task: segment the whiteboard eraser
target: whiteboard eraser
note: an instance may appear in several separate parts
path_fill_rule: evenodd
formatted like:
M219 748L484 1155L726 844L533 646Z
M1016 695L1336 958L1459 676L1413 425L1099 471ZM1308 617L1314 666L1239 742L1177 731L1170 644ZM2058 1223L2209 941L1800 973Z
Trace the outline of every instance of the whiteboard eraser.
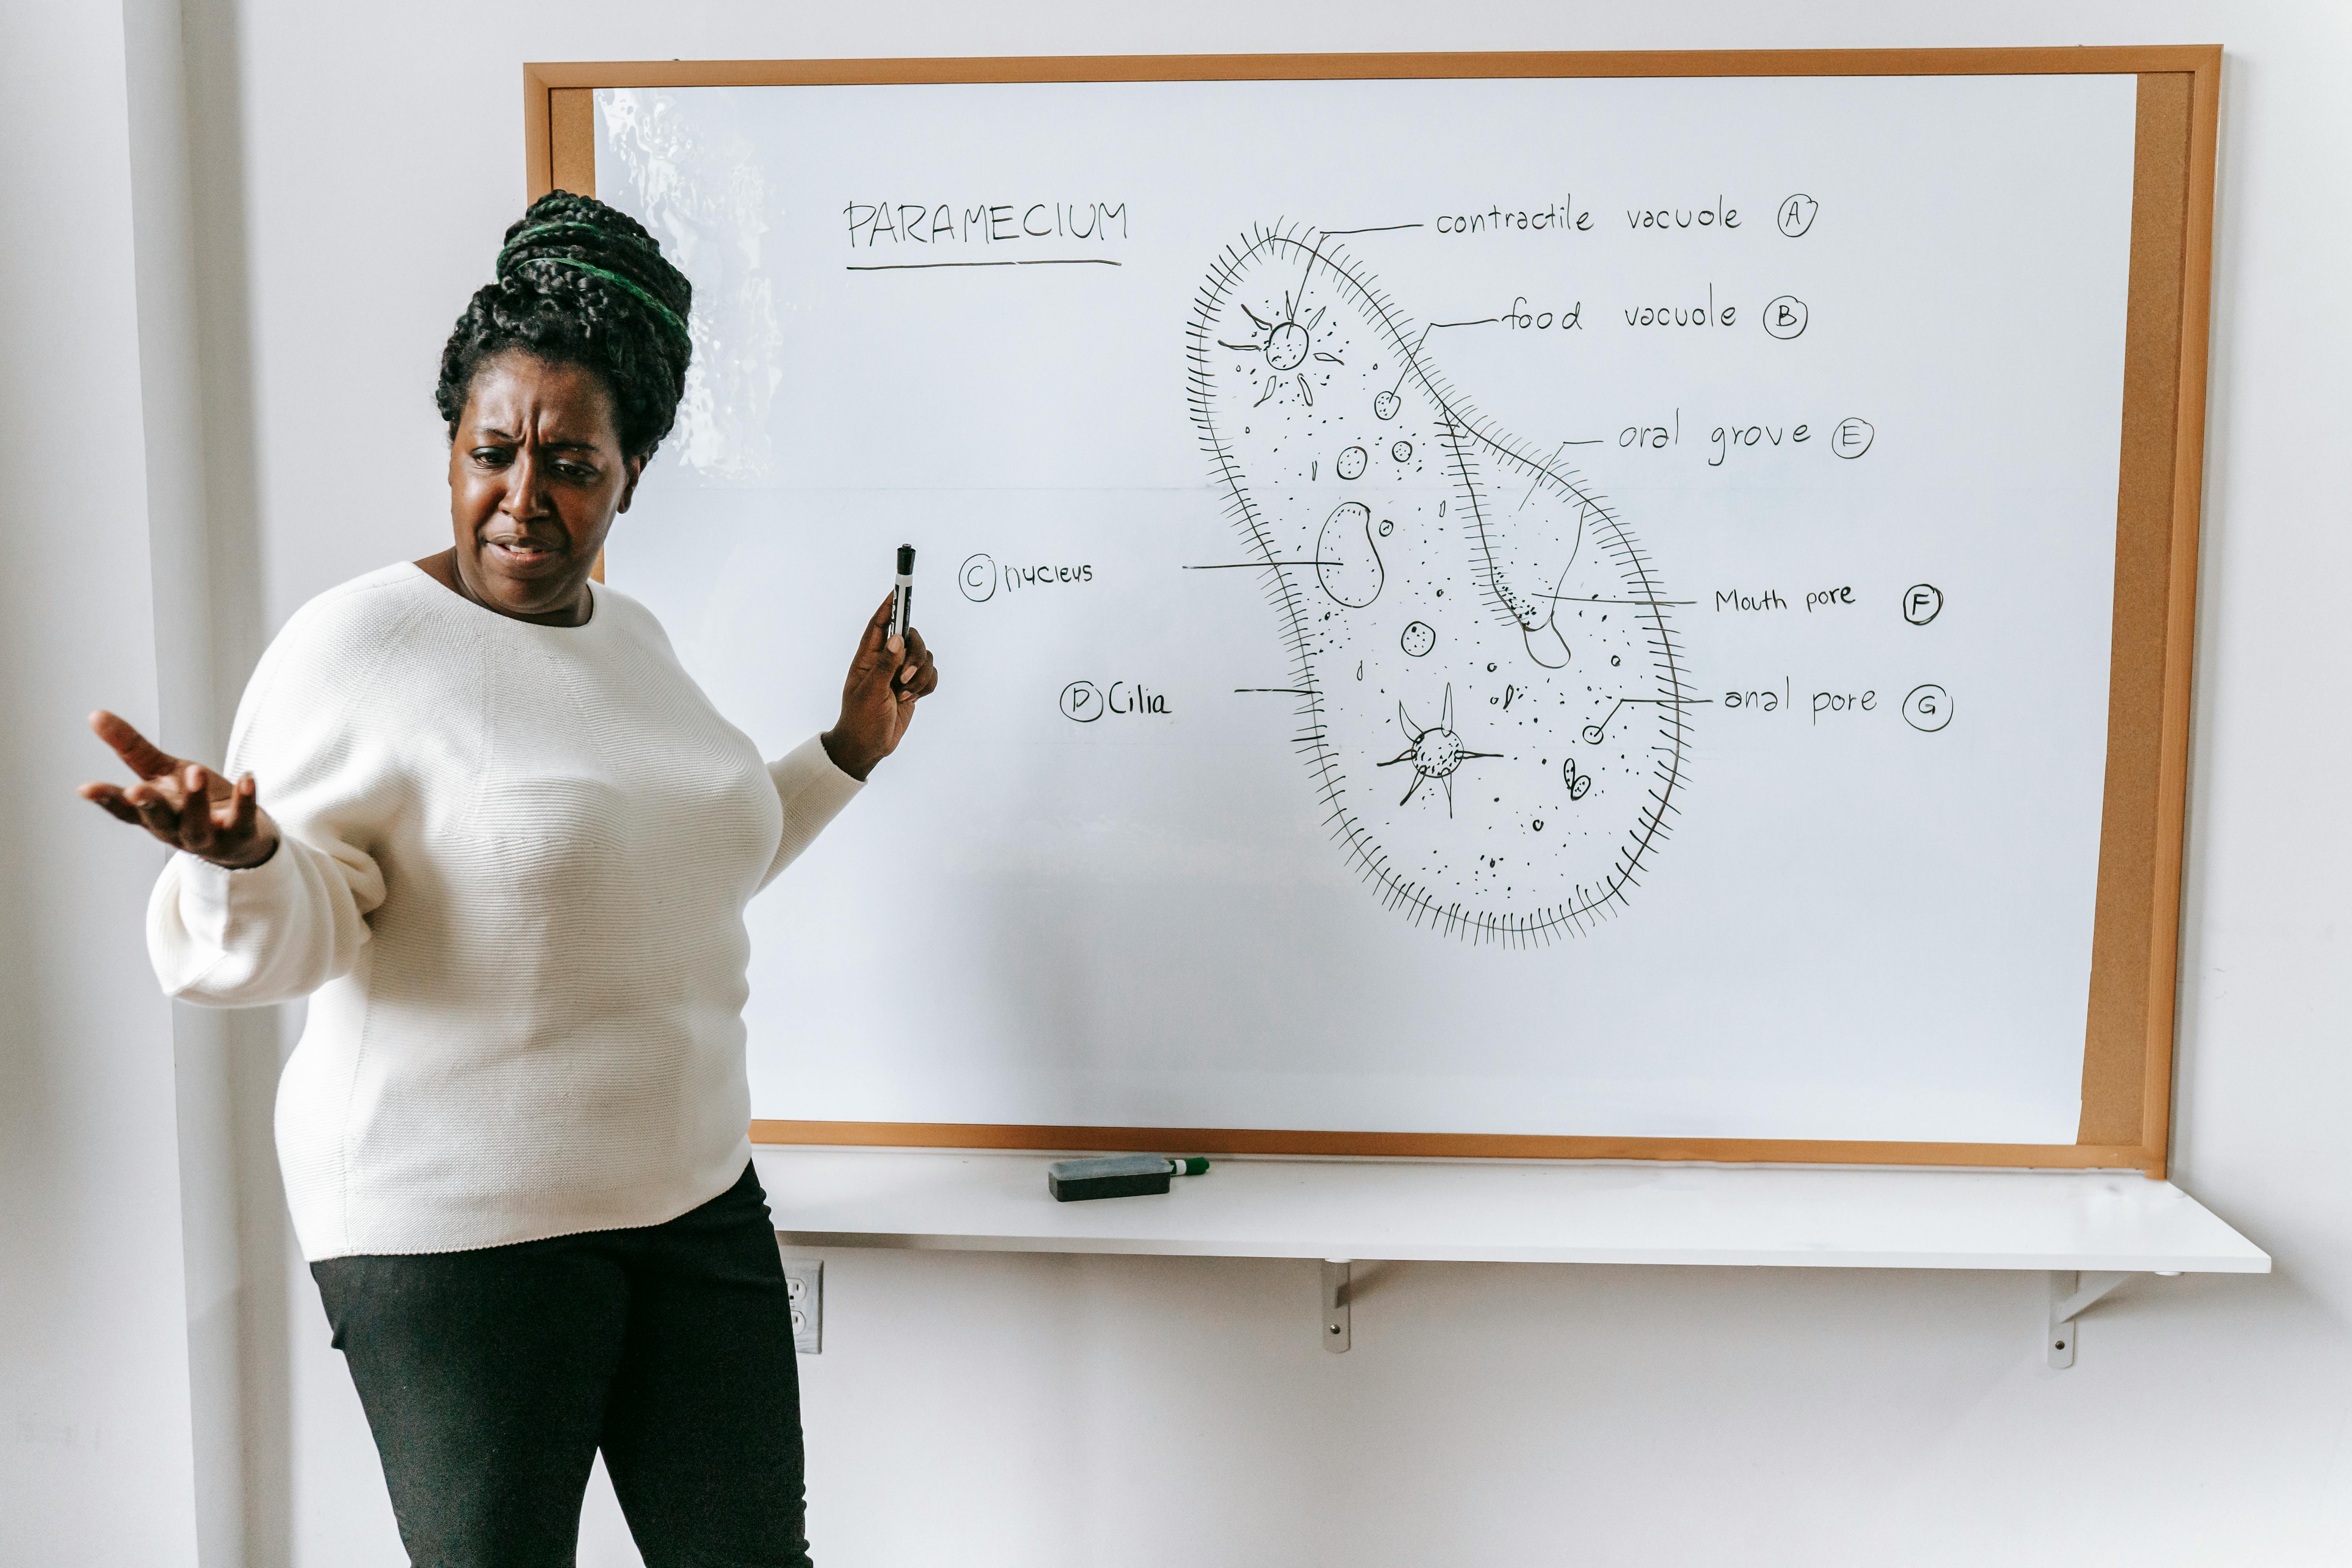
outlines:
M1202 1173L1209 1163L1199 1156L1179 1159L1157 1155L1121 1155L1055 1162L1048 1167L1048 1190L1053 1197L1061 1202L1168 1193L1174 1176Z

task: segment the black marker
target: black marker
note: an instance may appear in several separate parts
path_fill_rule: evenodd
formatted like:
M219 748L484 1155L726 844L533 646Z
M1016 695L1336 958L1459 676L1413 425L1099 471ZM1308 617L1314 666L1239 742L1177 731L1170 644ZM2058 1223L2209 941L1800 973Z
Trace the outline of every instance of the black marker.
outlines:
M902 638L910 627L912 577L916 552L913 546L903 543L897 552L897 573L888 636Z

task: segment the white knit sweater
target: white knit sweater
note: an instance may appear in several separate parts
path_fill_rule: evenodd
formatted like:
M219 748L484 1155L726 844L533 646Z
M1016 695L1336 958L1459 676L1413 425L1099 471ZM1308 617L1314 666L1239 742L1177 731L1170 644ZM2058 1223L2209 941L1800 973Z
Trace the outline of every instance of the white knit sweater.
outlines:
M241 704L226 764L251 773L282 843L260 868L233 872L184 854L172 858L150 901L149 950L165 990L193 1002L237 1006L316 994L278 1092L276 1135L295 1225L307 1258L448 1251L666 1221L727 1190L748 1161L749 1098L744 1057L748 900L801 852L859 788L813 739L772 764L710 706L642 605L600 586L585 626L551 628L495 615L403 563L329 591L299 610L266 652Z

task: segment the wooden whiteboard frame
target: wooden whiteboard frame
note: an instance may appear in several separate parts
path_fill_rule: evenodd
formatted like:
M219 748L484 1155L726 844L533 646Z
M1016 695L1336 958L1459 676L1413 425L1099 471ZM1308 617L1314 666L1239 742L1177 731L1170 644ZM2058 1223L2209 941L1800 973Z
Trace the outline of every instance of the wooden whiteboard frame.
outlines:
M593 92L599 88L642 87L1510 78L2136 74L2138 82L2106 763L2079 1132L2072 1145L760 1121L751 1124L757 1142L1052 1150L1160 1148L1221 1153L1686 1161L2135 1169L2157 1178L2167 1171L2206 385L2221 46L2021 48L1118 57L527 64L523 68L528 190L595 192Z

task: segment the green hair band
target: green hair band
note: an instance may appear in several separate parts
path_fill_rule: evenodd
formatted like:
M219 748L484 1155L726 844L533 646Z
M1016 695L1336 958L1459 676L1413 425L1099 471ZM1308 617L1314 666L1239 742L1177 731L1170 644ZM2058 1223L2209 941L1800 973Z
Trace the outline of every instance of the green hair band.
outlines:
M501 258L518 244L534 236L559 231L573 231L590 234L607 239L613 237L608 231L595 224L574 220L551 220L521 229L502 247Z
M562 265L598 278L625 289L656 312L690 342L690 334L686 324L676 312L642 287L623 276L582 259L555 255L530 257L520 265L533 263L552 263ZM518 240L545 228L559 227L593 229L593 226L573 224L539 226L517 237Z

